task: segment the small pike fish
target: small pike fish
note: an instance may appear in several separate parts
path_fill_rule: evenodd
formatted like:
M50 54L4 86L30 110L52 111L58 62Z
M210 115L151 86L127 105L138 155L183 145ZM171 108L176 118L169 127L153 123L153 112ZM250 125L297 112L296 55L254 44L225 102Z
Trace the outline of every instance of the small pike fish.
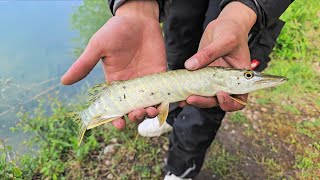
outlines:
M79 146L86 130L87 130L114 120L125 115L135 109L158 105L159 114L158 118L161 126L165 121L169 110L169 103L177 102L185 100L189 95L211 96L215 96L218 91L223 91L232 94L244 94L265 88L277 86L287 81L287 78L279 76L274 76L260 73L255 71L218 67L208 67L195 71L181 70L177 70L154 74L124 81L118 81L111 83L102 83L92 88L89 92L93 95L92 104L85 110L71 114L72 118L80 125L79 136ZM233 99L241 104L242 102L237 99Z

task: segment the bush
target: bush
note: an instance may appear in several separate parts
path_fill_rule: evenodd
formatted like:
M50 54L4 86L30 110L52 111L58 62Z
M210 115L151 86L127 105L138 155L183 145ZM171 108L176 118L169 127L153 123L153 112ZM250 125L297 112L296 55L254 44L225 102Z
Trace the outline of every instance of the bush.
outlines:
M20 179L22 175L22 172L20 168L19 168L14 160L8 159L8 156L11 151L12 151L12 147L10 146L6 146L6 145L2 139L0 142L0 177L4 178L5 179Z
M310 39L307 38L306 33L307 32L313 29L318 29L319 27L320 19L318 13L319 13L320 1L318 0L310 0L307 2L303 0L295 0L280 18L286 22L286 23L277 41L274 51L275 57L282 59L298 59L305 58L308 53L309 55L314 48L310 47ZM307 27L306 24L311 24Z
M32 115L29 113L20 113L21 120L19 121L18 126L26 132L30 132L34 134L30 140L26 143L31 147L35 147L35 157L24 156L20 161L23 172L25 178L33 178L38 176L42 178L59 179L65 177L70 167L77 163L79 168L89 151L96 148L98 144L93 134L86 137L86 142L79 147L78 146L78 141L77 136L78 126L70 118L66 116L68 113L67 107L63 106L59 100L54 98L48 97L48 99L39 102L39 106L35 109ZM47 112L46 109L50 109L50 112ZM78 175L80 179L81 174Z

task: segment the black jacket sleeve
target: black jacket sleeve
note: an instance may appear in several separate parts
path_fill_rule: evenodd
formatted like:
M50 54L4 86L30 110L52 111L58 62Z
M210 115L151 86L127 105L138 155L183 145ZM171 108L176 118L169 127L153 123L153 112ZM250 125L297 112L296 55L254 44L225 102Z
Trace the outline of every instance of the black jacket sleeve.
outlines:
M259 29L263 29L268 27L276 23L281 15L294 0L223 0L220 5L221 9L222 9L229 3L234 1L238 1L245 4L246 5L252 9L257 15L257 22L255 26L256 27L258 26Z
M168 8L165 8L166 4L171 0L157 0L159 7L159 20L160 22L164 20L165 18L166 13L167 15L166 9ZM117 8L123 4L126 0L108 0L109 7L113 15L114 15Z
M281 15L286 9L294 0L222 0L221 4L220 5L221 9L230 2L235 1L239 1L243 3L252 9L256 12L258 18L257 20L257 24L261 29L264 28L268 27L278 21L278 19ZM160 21L164 21L166 13L166 8L167 4L169 4L171 0L157 0L158 4L159 4L160 16ZM120 5L126 1L124 0L108 0L109 6L113 14Z
M263 15L262 15L264 23L264 27L268 27L273 24L278 20L281 15L294 0L255 0L260 7L262 11Z

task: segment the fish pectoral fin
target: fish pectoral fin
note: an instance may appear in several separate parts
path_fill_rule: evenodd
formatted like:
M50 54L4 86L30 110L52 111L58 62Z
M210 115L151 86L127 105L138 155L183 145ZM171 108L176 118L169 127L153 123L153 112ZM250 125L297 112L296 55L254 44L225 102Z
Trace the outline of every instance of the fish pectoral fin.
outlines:
M164 102L160 104L157 109L159 110L158 119L159 123L159 127L161 127L165 122L168 116L169 110L169 104L168 102Z
M232 99L238 103L245 106L247 105L247 103L238 98L237 98L230 96L231 98Z
M120 117L106 117L102 115L99 115L93 118L92 119L89 124L87 128L87 129L91 129L98 126L106 123L111 122L116 119Z

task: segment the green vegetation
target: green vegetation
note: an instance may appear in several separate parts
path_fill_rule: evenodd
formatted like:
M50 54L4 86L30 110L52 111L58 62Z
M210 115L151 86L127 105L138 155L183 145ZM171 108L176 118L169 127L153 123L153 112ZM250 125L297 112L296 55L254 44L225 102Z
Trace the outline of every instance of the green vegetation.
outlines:
M240 111L236 112L235 112L231 114L229 118L232 123L238 123L242 124L244 123L248 123L248 120L246 116Z
M285 28L284 27L280 36L277 41L277 44L274 50L274 55L277 59L281 59L288 60L305 58L306 56L315 55L319 55L318 50L311 47L312 43L312 38L308 38L308 33L314 30L318 30L320 22L319 13L320 2L316 0L311 0L306 3L306 1L300 0L296 0L286 11L280 18L286 22ZM304 59L307 61L309 59Z
M311 0L307 3L302 0L297 0L282 17L287 23L279 39L273 55L272 62L266 71L272 74L283 75L289 77L289 82L279 87L251 94L252 101L245 110L229 114L218 135L219 142L215 142L208 153L204 171L221 179L319 179L320 175L320 131L320 103L319 99L320 87L319 81L320 77L320 47L320 17L320 0ZM54 98L49 97L39 103L39 107L32 112L18 114L21 119L17 128L22 128L25 132L35 134L26 144L31 149L31 154L11 159L12 148L1 141L0 146L0 177L5 179L160 179L163 175L163 168L165 153L168 149L168 141L166 136L155 138L143 138L137 135L136 125L128 123L128 128L121 132L108 125L98 127L86 133L84 141L79 148L77 144L77 128L74 122L66 116L67 112L80 107L62 105L60 101ZM86 43L91 35L101 26L110 15L106 10L105 2L85 0L84 4L80 7L72 18L74 28L81 32L81 42ZM79 48L76 53L81 52L81 46ZM50 113L44 110L50 108ZM246 124L250 128L244 128Z
M238 164L241 164L241 157L238 156L240 155L234 155L230 153L225 149L223 148L221 144L214 142L207 156L209 156L210 157L205 164L205 169L206 169L212 172L214 176L220 179L233 179L233 177L237 177L243 179L248 178L246 173L242 171Z
M112 16L106 1L104 0L94 0L96 1L88 0L83 0L83 4L79 7L76 10L73 14L71 18L72 25L71 28L78 31L81 37L73 39L76 44L81 46L74 49L74 55L77 57L82 53L86 45L93 34Z
M7 146L3 142L0 148L0 176L8 179L17 178L30 179L34 178L53 179L82 179L88 177L96 179L104 175L112 174L114 178L129 179L128 173L122 174L124 172L131 172L130 177L135 176L143 178L156 178L161 176L162 159L157 156L165 154L161 151L163 144L167 143L164 136L155 141L138 137L135 130L135 125L131 124L126 131L120 132L111 126L99 127L92 131L88 131L85 136L84 142L78 148L77 130L77 126L70 118L66 116L68 109L78 109L81 107L71 107L63 106L60 101L49 96L45 101L39 101L39 107L31 113L20 113L21 119L17 127L22 129L26 132L31 132L35 134L31 139L24 143L32 149L34 157L26 156L19 159L9 161L6 157L8 153L12 151L11 147ZM110 142L115 146L114 150L109 153L104 153L104 147ZM52 112L44 112L48 103Z
M0 149L0 169L1 169L0 173L0 177L4 177L13 179L14 178L21 178L22 174L22 172L20 168L18 167L14 161L8 159L8 152L9 154L12 150L12 147L10 146L6 146L3 140L1 140Z

